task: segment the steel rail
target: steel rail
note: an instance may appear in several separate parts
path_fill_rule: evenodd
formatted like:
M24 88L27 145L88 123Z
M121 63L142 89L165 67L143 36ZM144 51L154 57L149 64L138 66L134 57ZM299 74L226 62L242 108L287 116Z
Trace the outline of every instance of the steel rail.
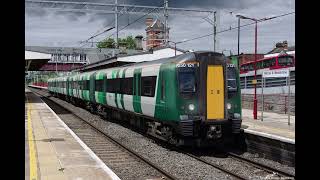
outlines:
M242 157L234 153L228 152L227 154L232 158L241 162L244 162L250 164L255 167L266 171L270 173L277 173L279 175L295 178L295 175L288 172L283 171L266 165L249 159Z
M86 120L79 116L63 106L57 103L49 98L38 92L32 91L35 93L40 95L41 97L46 99L50 101L69 112L74 116L79 119L83 121L95 130L103 135L109 140L120 147L124 149L134 156L141 160L155 169L163 174L168 178L174 180L179 180L175 176L167 172L167 171L156 165L133 150L129 148L125 145L121 143L117 140L113 138L104 132L94 125L93 125Z
M237 174L236 173L231 171L227 169L222 167L222 166L212 163L199 157L184 151L180 149L179 150L179 151L186 155L204 163L211 166L224 172L236 178L243 180L248 180L250 179Z

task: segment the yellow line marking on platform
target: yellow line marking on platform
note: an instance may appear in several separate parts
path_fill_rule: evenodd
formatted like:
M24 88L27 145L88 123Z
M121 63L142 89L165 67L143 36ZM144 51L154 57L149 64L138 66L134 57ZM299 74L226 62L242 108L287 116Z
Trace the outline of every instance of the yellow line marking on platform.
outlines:
M31 116L31 105L28 100L28 96L27 98L27 106L28 128L28 137L29 149L29 153L30 171L30 180L36 180L38 179L37 168L37 159L35 146L34 139L33 131L32 127Z

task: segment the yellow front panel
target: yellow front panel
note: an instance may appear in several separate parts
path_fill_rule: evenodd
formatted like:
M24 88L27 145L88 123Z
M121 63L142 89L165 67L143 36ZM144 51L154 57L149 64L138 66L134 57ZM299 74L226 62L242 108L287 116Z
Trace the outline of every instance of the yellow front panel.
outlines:
M208 66L207 75L207 119L224 119L224 84L223 67L220 65L210 65Z

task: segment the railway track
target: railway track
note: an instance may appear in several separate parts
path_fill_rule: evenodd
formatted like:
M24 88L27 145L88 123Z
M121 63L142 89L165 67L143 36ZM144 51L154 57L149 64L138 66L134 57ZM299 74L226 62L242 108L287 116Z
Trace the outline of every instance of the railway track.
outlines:
M73 116L79 119L78 122L65 122L76 134L81 133L82 125L79 125L79 121L80 120L85 124L85 126L90 128L97 133L103 134L104 138L107 138L110 143L106 144L103 143L103 139L89 137L83 137L86 144L89 143L89 147L93 146L92 150L109 166L117 168L123 168L129 165L124 164L131 161L130 157L134 156L136 159L140 159L147 164L155 169L163 175L161 178L165 177L168 179L177 179L177 178L138 154L132 150L111 137L84 119L75 114L71 112ZM284 171L279 170L243 157L233 153L227 152L226 153L230 158L239 162L244 163L257 169L260 169L264 171L268 174L272 174L274 178L294 179L294 175ZM203 158L194 154L187 152L180 148L173 148L178 151L203 163L219 170L237 179L247 180L252 178L242 175L223 166L218 164L219 163L214 163L209 160ZM56 103L42 94L43 93L35 92L52 103ZM117 150L113 151L111 146L117 146L124 150ZM122 151L127 151L132 156L125 155ZM121 166L113 165L115 166L109 165L113 163L119 163ZM68 111L69 110L58 104L57 105L64 109ZM80 132L77 133L78 128Z
M295 175L288 172L283 171L269 166L265 165L249 159L243 157L231 152L227 152L228 156L236 160L250 164L255 167L261 169L270 173L275 173L281 176L290 178L294 179L295 177Z
M89 148L104 162L122 179L165 179L178 180L175 176L167 172L160 167L153 163L147 159L141 156L117 140L111 137L82 118L66 109L66 108L56 103L42 94L42 93L33 91L42 97L41 98L60 116L66 116L61 118L66 124L80 139L84 141ZM129 169L136 169L134 174L128 172ZM145 169L147 165L149 169ZM151 168L155 171L150 171Z
M228 157L240 162L254 167L255 168L265 171L268 174L273 176L273 178L284 179L295 179L295 177L293 174L274 168L265 165L251 160L240 156L233 153L227 152ZM220 170L238 179L247 180L252 179L252 177L248 177L240 174L236 172L224 167L224 166L217 163L210 162L210 160L201 157L188 152L186 152L183 150L179 149L179 151L195 159Z

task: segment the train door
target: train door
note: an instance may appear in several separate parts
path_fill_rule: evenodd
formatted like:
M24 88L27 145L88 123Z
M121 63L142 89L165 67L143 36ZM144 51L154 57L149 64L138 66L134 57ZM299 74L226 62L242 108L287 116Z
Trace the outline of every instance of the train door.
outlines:
M222 65L208 65L207 72L207 119L224 119L224 113L225 115L224 108L224 103L225 105L224 98L224 76L223 69Z
M133 84L134 82L133 88L134 86L133 91L133 104L134 112L138 113L142 113L141 106L141 68L137 69L135 69L134 71Z
M96 72L92 73L90 76L89 74L90 80L89 93L89 97L90 101L95 103L96 102L95 99L95 80Z
M156 98L158 99L156 106L157 106L156 109L155 113L155 117L162 119L166 119L168 111L167 113L166 101L166 97L168 96L166 92L166 82L164 70L160 68L159 77L158 88L160 91L161 92L157 95L161 96Z
M79 87L80 89L79 80L79 75L75 77L76 87L76 97L79 98L80 98L79 93Z

